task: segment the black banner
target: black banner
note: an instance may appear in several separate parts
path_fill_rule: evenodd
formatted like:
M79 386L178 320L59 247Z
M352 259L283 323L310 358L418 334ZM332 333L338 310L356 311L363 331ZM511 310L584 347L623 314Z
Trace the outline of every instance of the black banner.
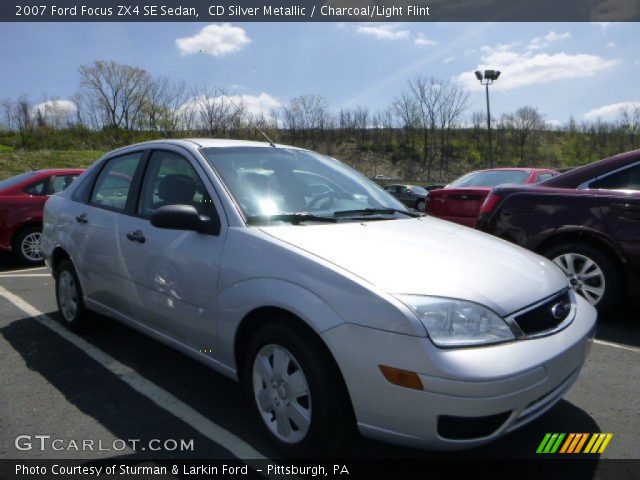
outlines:
M191 460L152 460L125 458L114 458L91 461L59 460L0 460L0 479L105 479L160 479L164 478L262 480L267 479L294 480L324 478L328 480L421 479L450 479L467 478L475 480L488 479L494 480L507 479L597 479L640 480L640 460L603 460L596 458L565 458L529 460L498 459L414 460L312 460L300 461L278 460L215 460L211 459Z
M413 0L197 0L115 0L16 0L12 2L5 0L0 5L0 22L216 22L220 21L249 22L391 22L395 21L422 22L442 21L451 22L485 21L532 22L568 21L587 22L592 21L615 22L640 21L640 0Z

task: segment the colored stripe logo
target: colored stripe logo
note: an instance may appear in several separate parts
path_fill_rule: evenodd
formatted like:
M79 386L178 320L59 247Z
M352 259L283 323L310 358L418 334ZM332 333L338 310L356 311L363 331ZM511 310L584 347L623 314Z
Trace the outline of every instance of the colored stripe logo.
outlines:
M577 454L581 453L586 454L603 454L613 436L613 433L568 433L546 433L535 453L542 454Z

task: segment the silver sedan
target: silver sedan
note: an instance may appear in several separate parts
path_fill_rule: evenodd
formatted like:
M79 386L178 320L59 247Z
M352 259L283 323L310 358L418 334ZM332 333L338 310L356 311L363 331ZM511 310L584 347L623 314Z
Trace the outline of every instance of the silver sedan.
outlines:
M333 158L298 148L255 142L197 139L148 142L113 151L98 161L69 188L46 203L42 247L53 276L62 320L72 329L84 329L97 318L90 311L113 317L173 347L244 384L251 410L273 444L289 456L335 453L355 432L389 442L432 449L461 449L486 443L535 419L559 401L578 377L595 330L596 312L584 299L575 296L561 270L543 257L474 230L412 212L377 185Z

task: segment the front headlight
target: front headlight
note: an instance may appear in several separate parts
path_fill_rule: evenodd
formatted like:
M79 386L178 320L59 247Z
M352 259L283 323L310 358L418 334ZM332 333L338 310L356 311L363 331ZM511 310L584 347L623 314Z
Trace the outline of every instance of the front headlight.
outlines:
M504 320L491 310L479 304L466 301L446 298L414 295L397 295L397 298L407 305L418 317L426 329L430 338L436 346L449 347L470 346L497 343L514 340L515 336Z

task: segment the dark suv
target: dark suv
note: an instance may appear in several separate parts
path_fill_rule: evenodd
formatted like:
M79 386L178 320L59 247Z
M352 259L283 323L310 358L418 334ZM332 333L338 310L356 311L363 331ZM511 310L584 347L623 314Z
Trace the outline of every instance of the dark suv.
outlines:
M574 289L602 311L609 309L627 295L632 299L640 294L640 149L602 160L564 173L536 186L504 185L494 189L483 204L476 228L518 244L552 259L568 276Z

